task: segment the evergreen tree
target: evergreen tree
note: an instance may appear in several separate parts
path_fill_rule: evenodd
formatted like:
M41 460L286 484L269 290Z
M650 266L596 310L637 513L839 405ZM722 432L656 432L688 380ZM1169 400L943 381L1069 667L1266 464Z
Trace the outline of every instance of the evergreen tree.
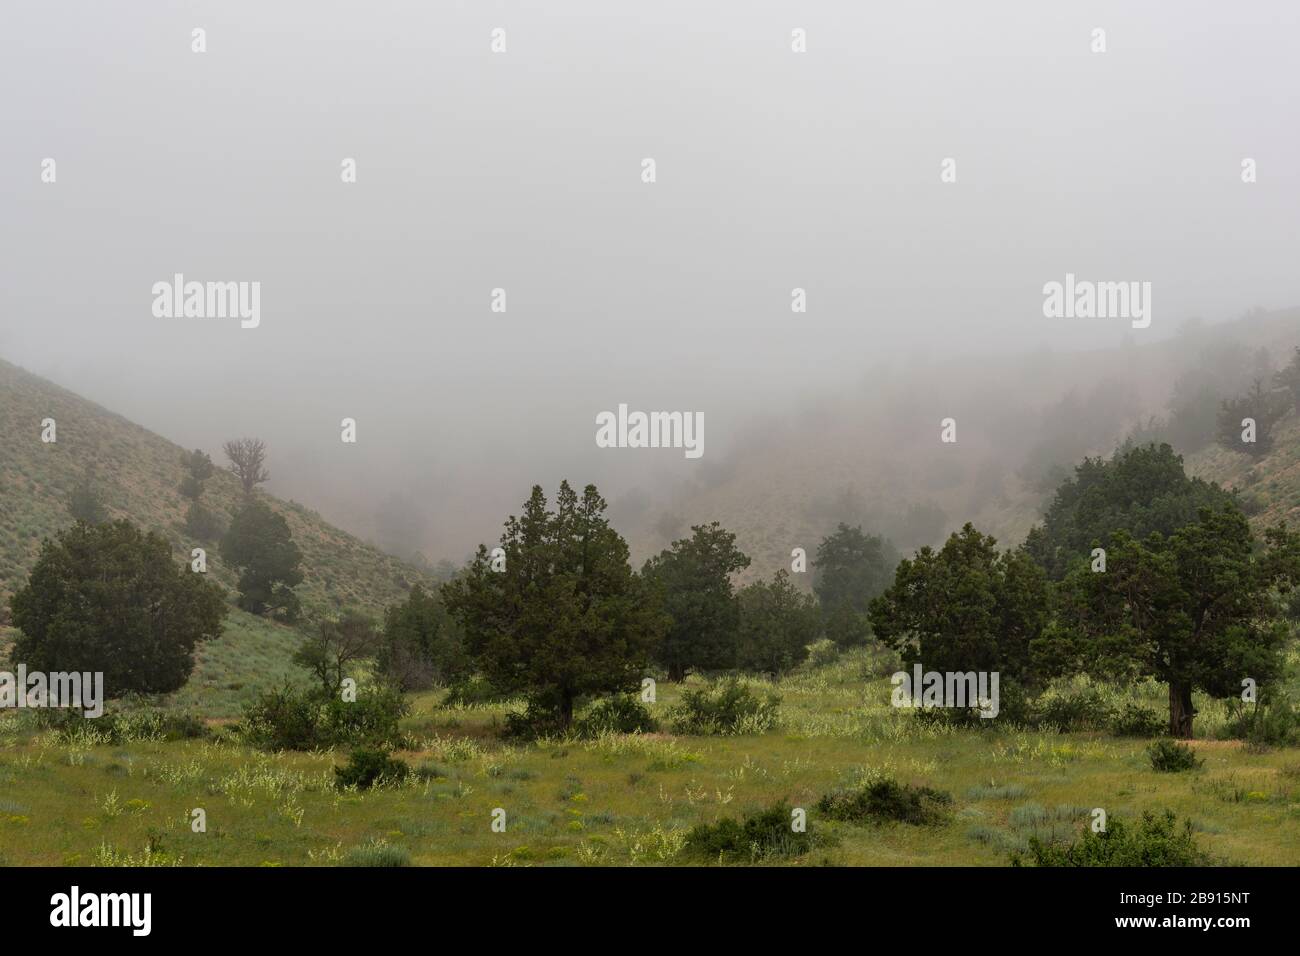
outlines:
M827 636L842 647L864 644L871 635L867 612L869 602L884 591L890 584L899 556L890 544L879 537L865 535L860 527L851 527L841 522L833 533L825 538L818 547L813 565L814 571L813 586L826 620Z
M670 623L655 653L656 660L665 667L671 680L680 681L693 671L735 667L738 613L731 576L749 566L751 560L735 547L735 535L714 522L706 526L692 526L692 537L679 540L644 565L643 575L657 587Z
M144 534L129 522L122 520L93 526L81 522L44 543L26 585L11 597L12 621L21 631L13 647L12 659L24 662L30 670L103 672L106 697L117 697L130 692L150 694L172 692L182 686L192 670L195 643L219 637L226 607L221 588L173 560L169 544L156 534Z
M607 504L591 484L580 497L563 481L552 513L540 486L535 486L520 515L507 519L496 556L482 546L465 574L441 586L442 602L464 630L467 647L486 678L499 690L526 694L531 712L548 715L560 729L570 726L577 701L585 697L637 690L650 654L665 626L652 592L628 564L628 546L603 516Z
M240 593L238 603L241 608L255 614L271 613L288 621L296 620L300 611L299 599L292 589L302 581L303 575L300 569L301 552L293 541L287 521L263 502L248 497L235 516L221 544L221 553L224 560L241 570L238 586Z

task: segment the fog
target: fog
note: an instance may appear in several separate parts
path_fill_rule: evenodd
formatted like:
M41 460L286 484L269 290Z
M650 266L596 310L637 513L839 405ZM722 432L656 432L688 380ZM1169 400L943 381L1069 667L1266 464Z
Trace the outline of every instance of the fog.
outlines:
M1080 374L1078 400L1115 393L1104 377L1143 393L1139 372L1068 357L1179 341L1191 318L1213 323L1300 304L1300 69L1300 7L1291 2L1139 4L763 2L375 2L45 3L11 0L0 6L0 355L218 461L223 439L255 434L269 444L270 488L385 546L458 561L495 532L534 482L595 482L627 520L653 524L685 487L709 487L734 470L785 458L819 471L797 436L833 423L867 444L905 454L905 432L997 394L999 435L1029 455L1033 428L1070 429L1069 406L1043 418ZM596 415L619 408L703 414L704 451L596 447ZM260 321L155 316L153 285L179 274L198 282L260 282ZM1044 317L1045 283L1084 280L1151 283L1150 320ZM357 420L357 443L340 442L342 418ZM791 311L794 288L806 290L807 312ZM806 30L807 53L792 51L793 29ZM192 52L194 28L206 30L206 52ZM506 52L491 52L494 28L504 29ZM506 290L506 311L491 310L494 288ZM56 181L42 182L43 160L56 160ZM344 160L356 160L356 183L342 181ZM1258 181L1243 182L1244 159L1254 159ZM643 159L655 160L655 182L643 182Z

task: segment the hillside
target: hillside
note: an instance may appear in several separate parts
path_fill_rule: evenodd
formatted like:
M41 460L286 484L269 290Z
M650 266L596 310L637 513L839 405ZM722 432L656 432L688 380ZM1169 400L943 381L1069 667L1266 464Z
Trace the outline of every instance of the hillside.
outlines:
M72 523L67 506L71 490L90 466L112 518L128 519L169 539L179 561L188 558L192 546L207 549L209 573L226 588L235 585L236 573L222 563L216 542L192 542L183 527L187 502L177 491L182 476L181 447L57 385L0 360L0 603L23 584L44 539ZM378 616L385 606L402 598L413 583L434 583L424 574L331 525L305 506L266 496L271 505L286 518L303 556L304 581L298 588L306 612L329 613L350 606ZM232 609L222 639L198 650L196 671L182 699L209 690L221 699L208 701L220 715L261 686L293 674L287 659L296 640L293 630ZM226 519L241 496L237 481L229 472L219 471L206 483L203 502ZM51 417L57 422L57 442L41 442L41 421Z
M1300 309L1269 313L1256 311L1236 321L1213 325L1191 322L1173 338L1081 353L1039 352L986 360L931 363L921 356L906 366L872 368L853 389L838 388L782 418L761 422L724 463L706 465L699 480L682 486L626 529L635 556L650 556L698 523L717 520L737 534L737 543L754 561L742 577L748 581L789 565L791 548L804 547L811 556L817 544L841 519L889 537L904 551L938 543L968 520L1007 546L1018 545L1038 519L1060 477L1084 455L1109 455L1126 436L1138 433L1153 416L1164 417L1178 380L1198 381L1208 356L1230 356L1237 366L1238 387L1256 373L1252 364L1266 359L1274 370L1285 364L1300 341ZM1257 528L1281 520L1300 525L1300 417L1290 411L1278 426L1275 450L1259 462L1213 445L1184 455L1189 472L1242 491ZM951 415L957 422L957 443L940 444L939 421Z

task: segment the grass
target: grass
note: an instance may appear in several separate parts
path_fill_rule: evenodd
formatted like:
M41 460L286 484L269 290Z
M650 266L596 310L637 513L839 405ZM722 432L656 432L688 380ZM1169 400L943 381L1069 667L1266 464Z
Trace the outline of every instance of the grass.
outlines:
M1149 768L1145 741L1088 733L940 728L889 707L889 681L861 676L869 661L859 652L769 686L783 697L781 724L765 734L699 737L659 734L507 745L496 736L507 712L521 703L444 709L436 692L418 695L405 725L411 749L397 753L413 769L407 780L360 793L335 789L333 769L346 753L261 754L227 739L99 744L84 739L67 742L32 727L21 714L0 715L0 841L9 865L98 864L124 860L157 865L654 865L694 863L681 850L693 826L785 803L808 809L810 822L832 838L803 856L773 859L771 865L1006 865L1009 850L1026 845L1029 835L1064 840L1086 825L1094 807L1125 819L1165 807L1193 820L1202 847L1219 857L1254 866L1300 864L1300 748L1252 753L1235 741L1198 740L1192 744L1205 766L1184 774L1157 774ZM821 794L883 775L954 794L953 819L939 827L857 826L818 818L814 808ZM1225 718L1213 702L1199 700L1198 733ZM661 682L656 712L675 705L684 687ZM191 812L206 811L207 832L191 832ZM490 827L496 808L507 813L504 834ZM1153 684L1141 690L1154 704L1161 690Z

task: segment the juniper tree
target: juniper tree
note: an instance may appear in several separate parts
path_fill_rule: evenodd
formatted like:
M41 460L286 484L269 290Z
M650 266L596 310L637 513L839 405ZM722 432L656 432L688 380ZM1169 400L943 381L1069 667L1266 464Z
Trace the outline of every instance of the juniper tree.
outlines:
M238 585L240 593L238 603L241 608L255 614L271 613L290 621L297 619L300 608L299 599L292 589L304 579L300 568L301 552L293 541L287 520L261 501L249 498L235 515L221 543L221 556L230 564L241 569Z
M1239 695L1247 678L1262 686L1280 675L1286 627L1275 604L1274 589L1286 595L1300 580L1300 537L1280 527L1265 531L1265 547L1257 552L1247 519L1239 508L1230 505L1217 510L1202 508L1196 520L1167 535L1155 532L1140 540L1122 530L1112 537L1104 573L1077 565L1060 584L1056 625L1040 642L1060 672L1088 672L1111 680L1121 676L1153 678L1168 684L1170 734L1190 739L1194 720L1193 692L1199 690L1219 699Z
M440 588L444 604L463 629L467 647L484 676L499 690L526 695L532 711L547 714L561 729L570 726L577 701L584 697L632 691L638 688L651 652L665 625L651 589L629 566L627 544L604 517L606 503L592 484L579 496L563 481L552 512L540 486L535 486L520 515L507 518L496 557L482 544L466 572Z
M899 651L906 664L920 663L928 670L945 672L998 671L1002 680L1028 685L1039 678L1030 646L1041 636L1048 620L1048 587L1046 575L1023 551L998 551L994 537L983 535L969 523L951 535L939 550L924 546L912 558L900 561L890 587L870 602L868 613L875 635L888 646Z
M666 668L671 681L680 681L693 671L734 667L739 616L731 576L749 566L751 560L735 547L735 535L714 523L691 527L692 536L678 541L645 564L643 574L658 590L670 622L655 651L655 659Z
M45 541L26 585L11 598L13 624L20 629L11 657L36 671L102 671L107 695L114 698L129 692L164 693L179 689L192 671L194 645L219 636L227 607L220 588L173 559L169 544L155 533L145 534L125 519L93 526L82 522Z
M1217 436L1219 444L1230 451L1242 452L1256 459L1267 456L1274 447L1274 427L1286 412L1286 400L1280 393L1264 389L1261 379L1256 379L1251 390L1242 396L1222 402L1219 415Z
M825 617L828 637L841 647L864 644L871 633L866 611L870 601L888 587L900 556L882 537L865 535L860 527L850 527L842 521L835 531L822 540L817 550L813 565L814 570L813 587Z

